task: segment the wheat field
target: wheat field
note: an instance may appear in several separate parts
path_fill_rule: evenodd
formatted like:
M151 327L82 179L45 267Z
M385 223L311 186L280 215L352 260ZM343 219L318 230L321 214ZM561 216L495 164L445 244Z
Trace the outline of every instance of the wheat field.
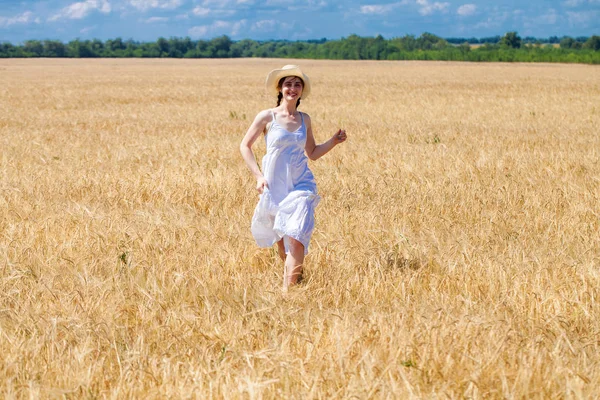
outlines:
M596 66L548 64L479 64L431 62L373 62L247 59L233 60L0 60L0 398L346 399L449 398L563 399L600 398L600 69ZM262 85L269 70L291 63L299 63L313 82L312 94L299 108L311 115L316 141L323 142L340 126L348 131L348 141L311 165L321 197L303 283L284 294L281 289L283 266L274 249L257 249L250 233L250 220L258 199L253 180L237 149L256 112L276 105ZM265 151L262 139L254 148L259 161Z

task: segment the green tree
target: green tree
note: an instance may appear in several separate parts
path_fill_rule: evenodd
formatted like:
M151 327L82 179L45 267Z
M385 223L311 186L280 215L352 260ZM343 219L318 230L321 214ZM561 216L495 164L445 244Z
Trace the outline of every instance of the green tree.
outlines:
M114 52L118 50L123 50L125 49L125 45L120 37L118 37L112 40L107 40L105 44L105 47L111 51Z
M101 56L103 55L104 49L104 43L98 39L94 39L90 44L90 48L94 54Z
M347 59L353 59L355 60L366 59L367 57L365 49L366 48L366 44L365 40L357 35L353 34L346 38L342 38L341 42L339 42L339 47L337 52L333 52L338 54L338 58Z
M233 42L230 48L231 56L234 57L253 57L255 51L259 46L258 42L249 39L245 39L234 43Z
M4 58L11 57L14 52L14 47L11 43L5 42L7 43L0 43L0 57Z
M572 37L570 37L564 36L560 41L560 48L566 49L570 49L572 48L575 41Z
M404 37L391 40L397 45L400 50L408 51L412 51L416 49L417 47L417 41L414 35L405 35Z
M440 37L430 33L425 32L420 36L416 40L417 48L424 50L430 50L434 48L439 48L439 42L446 43L445 40Z
M368 59L374 59L376 60L387 59L388 48L387 47L387 43L384 38L380 34L378 36L371 40L367 43L368 47L367 56L368 54Z
M520 36L518 36L517 32L511 31L513 32L508 32L504 35L500 41L500 45L511 48L521 48L522 42Z
M467 59L467 55L471 50L471 46L468 42L464 42L458 46L458 50L460 51L463 56L463 59Z
M596 51L600 51L600 36L598 36L594 35L587 39L587 40L584 44L584 48L589 49Z
M40 57L43 55L44 49L42 42L37 40L29 40L25 42L23 46L23 50L31 56L34 57Z
M170 38L168 42L169 46L168 57L176 58L180 58L184 56L189 50L195 48L190 38L186 37L187 38Z
M58 41L48 40L43 41L43 57L66 57L66 50L65 46L62 42Z
M160 53L160 57L167 57L169 53L170 47L169 43L166 38L160 37L159 37L156 43L159 51Z
M157 43L155 42L151 42L149 43L145 43L141 45L142 52L142 56L144 57L151 58L156 58L160 57L161 53Z
M87 58L96 57L97 55L92 51L90 41L81 41L77 39L72 41L67 44L67 52L71 57L80 58Z
M215 38L210 41L210 45L214 48L216 58L228 58L230 50L232 43L231 39L228 36L225 35Z

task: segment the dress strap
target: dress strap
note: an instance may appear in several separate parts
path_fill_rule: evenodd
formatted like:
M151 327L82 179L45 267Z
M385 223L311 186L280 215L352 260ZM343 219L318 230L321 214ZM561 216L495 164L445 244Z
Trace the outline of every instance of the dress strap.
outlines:
M301 117L301 124L304 125L304 121L303 114L304 113L300 112L299 113Z
M270 109L272 117L272 121L269 123L268 124L268 129L266 129L265 134L265 135L269 133L273 127L273 126L275 122L275 115L273 109Z

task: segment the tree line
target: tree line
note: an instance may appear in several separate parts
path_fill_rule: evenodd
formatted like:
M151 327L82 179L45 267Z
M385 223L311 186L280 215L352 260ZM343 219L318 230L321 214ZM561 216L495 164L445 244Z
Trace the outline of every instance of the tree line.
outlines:
M192 40L188 37L182 38L160 38L154 42L141 42L119 38L106 40L75 40L65 43L55 40L29 40L19 45L0 43L0 58L17 57L122 58L128 57L149 58L238 58L242 57L366 60L428 60L473 61L538 62L558 62L600 64L600 36L582 37L552 37L542 40L530 37L522 38L515 32L509 32L502 36L477 39L454 38L445 39L430 33L424 33L417 37L413 35L388 39L384 39L381 35L374 37L362 37L354 35L338 40L318 40L296 41L279 40L259 41L248 39L234 41L225 35L208 40Z

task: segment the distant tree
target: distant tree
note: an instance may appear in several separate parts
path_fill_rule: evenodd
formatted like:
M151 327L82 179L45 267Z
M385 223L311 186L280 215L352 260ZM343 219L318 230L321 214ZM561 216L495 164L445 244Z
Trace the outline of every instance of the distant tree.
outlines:
M480 38L480 43L484 44L487 43L495 44L500 42L501 38L500 36L494 36L492 37L485 37L481 39Z
M119 37L116 38L112 40L107 40L105 44L105 47L113 52L117 51L118 50L124 50L125 46L121 38Z
M210 58L214 57L214 48L211 46L209 46L209 42L203 40L199 40L196 44L196 51L197 57L206 58Z
M367 58L376 60L387 59L387 44L384 38L380 35L379 35L373 39L370 39L367 43L368 48L367 53Z
M584 44L584 47L595 51L600 51L600 36L599 36L593 35L595 36L591 36Z
M424 50L430 50L434 48L440 48L440 44L444 45L446 43L444 39L431 33L426 32L420 35L416 40L418 48Z
M0 43L0 57L184 57L188 58L261 57L328 59L447 60L525 62L564 62L600 64L600 36L570 38L564 35L559 41L557 37L541 40L530 36L522 40L516 32L509 32L503 37L474 38L451 39L453 45L441 37L426 32L416 38L412 34L387 40L380 35L373 37L361 37L354 34L339 40L290 41L286 40L256 41L248 39L235 42L226 36L217 37L207 41L203 40L193 41L188 37L182 38L173 37L169 39L161 38L154 42L136 42L130 39L124 42L121 38L110 39L103 42L97 39L82 41L78 39L65 44L54 40L30 40L15 46L9 43ZM560 42L560 49L541 44L550 42ZM470 43L479 43L483 45L472 49Z
M127 57L136 57L135 52L140 48L139 43L136 42L131 39L130 39L125 42L125 47L124 56Z
M500 45L511 48L520 48L522 43L522 39L518 36L517 32L511 31L513 32L508 32L504 35L500 41Z
M405 35L404 37L392 40L394 41L392 42L396 42L399 48L400 49L406 51L412 51L416 49L417 47L417 41L414 35Z
M232 44L230 50L238 52L239 51L241 52L240 57L251 57L254 55L254 51L259 47L259 43L253 40L246 39Z
M560 48L566 49L570 49L572 48L575 41L576 40L571 37L565 36L560 41Z
M228 58L229 56L230 48L233 42L228 36L225 35L215 38L210 41L210 45L214 48L216 58Z
M29 40L24 43L23 50L31 56L37 57L41 57L43 54L44 50L42 42L37 40Z
M560 43L560 39L556 36L550 36L548 39L548 43L555 44L556 44Z
M471 46L469 42L465 41L465 42L459 45L458 48L463 54L463 55L471 51Z
M458 45L467 41L467 39L460 37L458 38L447 38L445 39L448 43Z
M45 40L43 43L43 53L44 57L66 57L66 48L63 43L59 41L49 40Z
M164 57L168 56L170 48L169 42L165 38L161 37L159 37L156 43L159 51L160 51L160 57Z
M183 38L170 38L168 42L169 46L168 56L174 58L180 58L184 56L190 49L194 49L194 45L189 37Z
M5 42L4 43L0 42L0 58L5 58L10 57L12 56L14 51L14 47L11 43Z
M93 52L97 55L102 55L104 51L104 43L98 39L94 39L90 44L90 47L92 51Z
M145 43L141 45L142 52L142 56L148 58L157 58L161 56L160 50L156 42L152 42L148 43Z
M91 48L91 43L88 41L81 41L78 39L72 41L67 44L67 50L68 54L72 57L79 58L89 58L97 56Z
M332 47L333 58L344 59L349 59L358 60L367 58L366 49L366 39L354 34L352 34L346 38L342 38L341 41L332 43L329 47Z

